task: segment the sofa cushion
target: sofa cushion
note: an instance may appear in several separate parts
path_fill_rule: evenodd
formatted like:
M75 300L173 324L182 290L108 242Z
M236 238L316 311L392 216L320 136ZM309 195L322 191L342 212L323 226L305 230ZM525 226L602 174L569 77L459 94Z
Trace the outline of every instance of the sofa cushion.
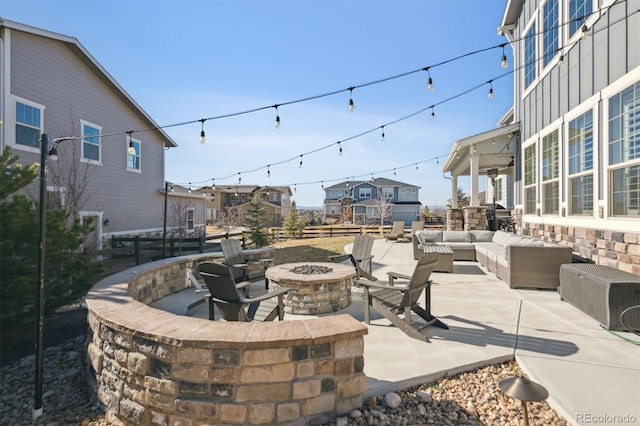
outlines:
M427 242L438 242L442 241L442 236L443 232L441 231L421 230L423 231L416 231L415 234L420 244L423 244Z
M512 235L507 238L506 239L503 245L505 246L510 245L521 243L522 241L525 237L518 235Z
M475 231L471 231L471 238L472 242L492 242L493 235L494 233L493 231L483 230L473 230Z
M468 231L443 231L442 240L444 242L471 242L471 233Z
M492 240L496 244L504 246L506 242L507 239L511 236L515 235L515 234L502 231L499 230L494 233Z
M447 242L443 244L449 247L453 250L473 250L475 249L475 245L471 243L465 242Z

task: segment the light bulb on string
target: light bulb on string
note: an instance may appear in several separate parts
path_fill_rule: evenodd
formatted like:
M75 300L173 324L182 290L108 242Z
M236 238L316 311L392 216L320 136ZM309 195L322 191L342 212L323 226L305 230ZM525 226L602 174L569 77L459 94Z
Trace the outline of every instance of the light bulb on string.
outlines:
M202 117L199 121L201 122L201 127L200 138L199 140L201 144L205 144L206 142L206 137L204 129L204 122L207 120L203 118Z
M189 182L188 191L189 195L190 194L192 193L191 186L191 182Z
M294 184L294 193L297 192L297 187L295 183Z
M493 95L492 80L489 81L490 87L487 95L488 99L493 99Z
M505 44L502 45L503 53L502 51L501 66L504 70L505 69L508 67L508 63L507 58L505 54Z
M395 167L393 170L394 177L395 176L397 176Z
M435 120L435 114L434 109L435 108L431 107L431 116L430 114L431 120Z
M436 159L436 164L439 164L439 160L437 156Z
M303 155L300 155L299 168L301 168L303 163L302 159Z
M324 184L322 180L321 183L321 188L324 189Z
M415 163L415 168L417 172L419 168L417 163Z
M216 189L215 178L213 178L212 181L212 189L214 190Z
M343 150L341 144L341 142L338 142L339 148L339 155L342 156Z
M132 135L133 131L128 131L129 140L128 145L128 154L131 155L135 155L136 153L136 152L132 138Z
M561 53L558 60L558 66L561 67L564 65L564 55L565 54Z
M271 173L270 175L270 165L268 165L267 168L267 177L270 177Z
M433 91L433 80L430 74L430 67L427 67L423 69L428 72L428 82L427 87L429 91Z
M349 110L350 112L354 112L355 110L355 106L352 97L352 92L354 88L355 87L350 87L349 89L350 93L349 106Z
M238 184L241 184L242 177L241 176L241 172L239 172L238 175Z
M281 122L278 111L278 106L277 104L273 106L276 110L276 114L275 125L276 129L279 129L281 125Z
M582 35L581 34L582 39L584 39L588 38L590 34L590 31L586 24L586 23L582 25L582 29L581 27Z
M384 126L385 125L381 126L381 131L382 129L381 136L381 141L384 141L385 137Z

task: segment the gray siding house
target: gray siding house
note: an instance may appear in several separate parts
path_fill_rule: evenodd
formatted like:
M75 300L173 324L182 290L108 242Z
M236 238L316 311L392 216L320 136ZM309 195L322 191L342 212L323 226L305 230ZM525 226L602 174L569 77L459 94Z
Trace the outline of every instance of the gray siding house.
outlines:
M100 249L103 238L113 235L134 235L159 233L163 229L164 155L165 148L178 146L163 130L133 131L159 127L154 121L123 89L75 38L0 19L0 132L0 150L9 147L26 164L40 161L40 135L46 133L50 139L73 137L57 145L58 158L48 158L48 203L57 203L68 208L80 218L93 217L96 225L95 246ZM25 191L37 200L38 186L37 181Z
M572 246L575 257L640 275L640 0L508 0L498 31L513 47L514 106L496 130L456 142L443 169L455 175L471 175L472 189L479 175L486 174L492 167L498 174L495 199L504 200L515 218L516 232ZM504 154L514 157L507 163Z
M340 223L373 224L381 224L381 218L386 224L396 221L403 221L409 226L411 222L420 219L421 203L419 199L419 187L385 178L376 178L365 181L347 181L324 188L325 196L324 203L326 219L336 221Z

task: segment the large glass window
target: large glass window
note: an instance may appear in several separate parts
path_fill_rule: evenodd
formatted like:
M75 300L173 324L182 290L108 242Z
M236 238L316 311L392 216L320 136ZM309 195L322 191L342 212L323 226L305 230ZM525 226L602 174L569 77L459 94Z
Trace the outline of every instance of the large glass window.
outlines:
M592 0L569 0L569 37L571 37L574 33L580 29L586 18L591 12L592 8Z
M384 199L387 200L393 200L394 196L394 189L392 188L382 188L382 194Z
M130 141L131 146L127 146L127 169L134 170L140 170L140 161L141 145L141 141L132 139ZM129 149L132 146L134 152L130 154Z
M535 214L536 212L536 167L536 144L533 144L524 149L524 169L525 197L524 210L525 214Z
M542 156L543 208L544 214L559 214L559 149L558 145L559 141L558 132L557 130L543 138L542 143Z
M99 163L101 161L100 150L100 138L101 128L86 122L81 122L82 130L82 159L87 161Z
M559 29L558 25L559 19L558 4L558 0L548 0L543 7L543 50L544 67L551 61L558 51L559 33Z
M187 211L187 230L194 230L194 209L190 208Z
M611 195L611 211L614 216L640 216L640 86L640 82L637 82L609 99L609 165L615 167L610 167L609 172Z
M16 144L31 147L38 148L41 131L41 118L42 112L40 108L17 101L16 104Z
M536 53L535 30L536 27L534 23L526 34L524 41L524 69L525 87L527 87L535 80L536 76Z
M569 122L568 129L568 163L570 210L569 214L574 215L592 215L594 202L592 168L593 170L593 114L591 109L589 111Z

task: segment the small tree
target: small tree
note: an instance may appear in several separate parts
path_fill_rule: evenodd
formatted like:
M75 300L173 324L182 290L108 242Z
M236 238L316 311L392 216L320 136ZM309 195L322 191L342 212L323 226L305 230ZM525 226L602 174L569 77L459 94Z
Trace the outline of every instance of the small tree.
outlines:
M225 229L225 233L229 234L230 228L239 224L239 214L237 206L228 206L222 208L215 224L217 227Z
M251 199L249 208L246 216L245 225L249 232L249 236L254 246L260 248L269 244L267 232L265 227L266 215L266 206L259 194L255 194Z
M178 240L178 253L182 254L182 239L187 236L188 232L189 211L194 209L194 202L180 198L176 200L172 200L171 207L171 211L168 220L171 231L171 235Z
M382 191L378 191L378 195L376 199L374 204L376 212L380 220L380 225L383 226L386 220L390 218L392 213L393 205L390 199L386 197Z
M428 206L425 206L422 213L422 216L425 221L429 221L430 217L431 219L431 214L430 210Z
M300 232L305 228L305 224L300 215L297 209L295 201L292 200L288 215L286 217L283 224L283 229L286 236L290 237L294 237L300 234Z
M457 190L457 194L458 208L461 208L469 206L470 202L470 197L464 192L462 188L458 187ZM453 201L449 198L448 203L451 207Z
M3 324L31 318L35 315L36 307L34 295L38 286L37 262L39 250L38 242L39 220L35 203L18 191L36 179L39 165L33 164L27 167L20 167L17 163L18 157L11 155L10 149L6 147L0 158L0 210L0 269L2 276L0 283L0 318ZM82 223L77 219L73 219L68 211L61 209L46 211L46 221L45 308L47 313L59 307L77 300L90 288L101 268L100 264L92 262L90 255L79 250L86 237L93 229L89 220Z

